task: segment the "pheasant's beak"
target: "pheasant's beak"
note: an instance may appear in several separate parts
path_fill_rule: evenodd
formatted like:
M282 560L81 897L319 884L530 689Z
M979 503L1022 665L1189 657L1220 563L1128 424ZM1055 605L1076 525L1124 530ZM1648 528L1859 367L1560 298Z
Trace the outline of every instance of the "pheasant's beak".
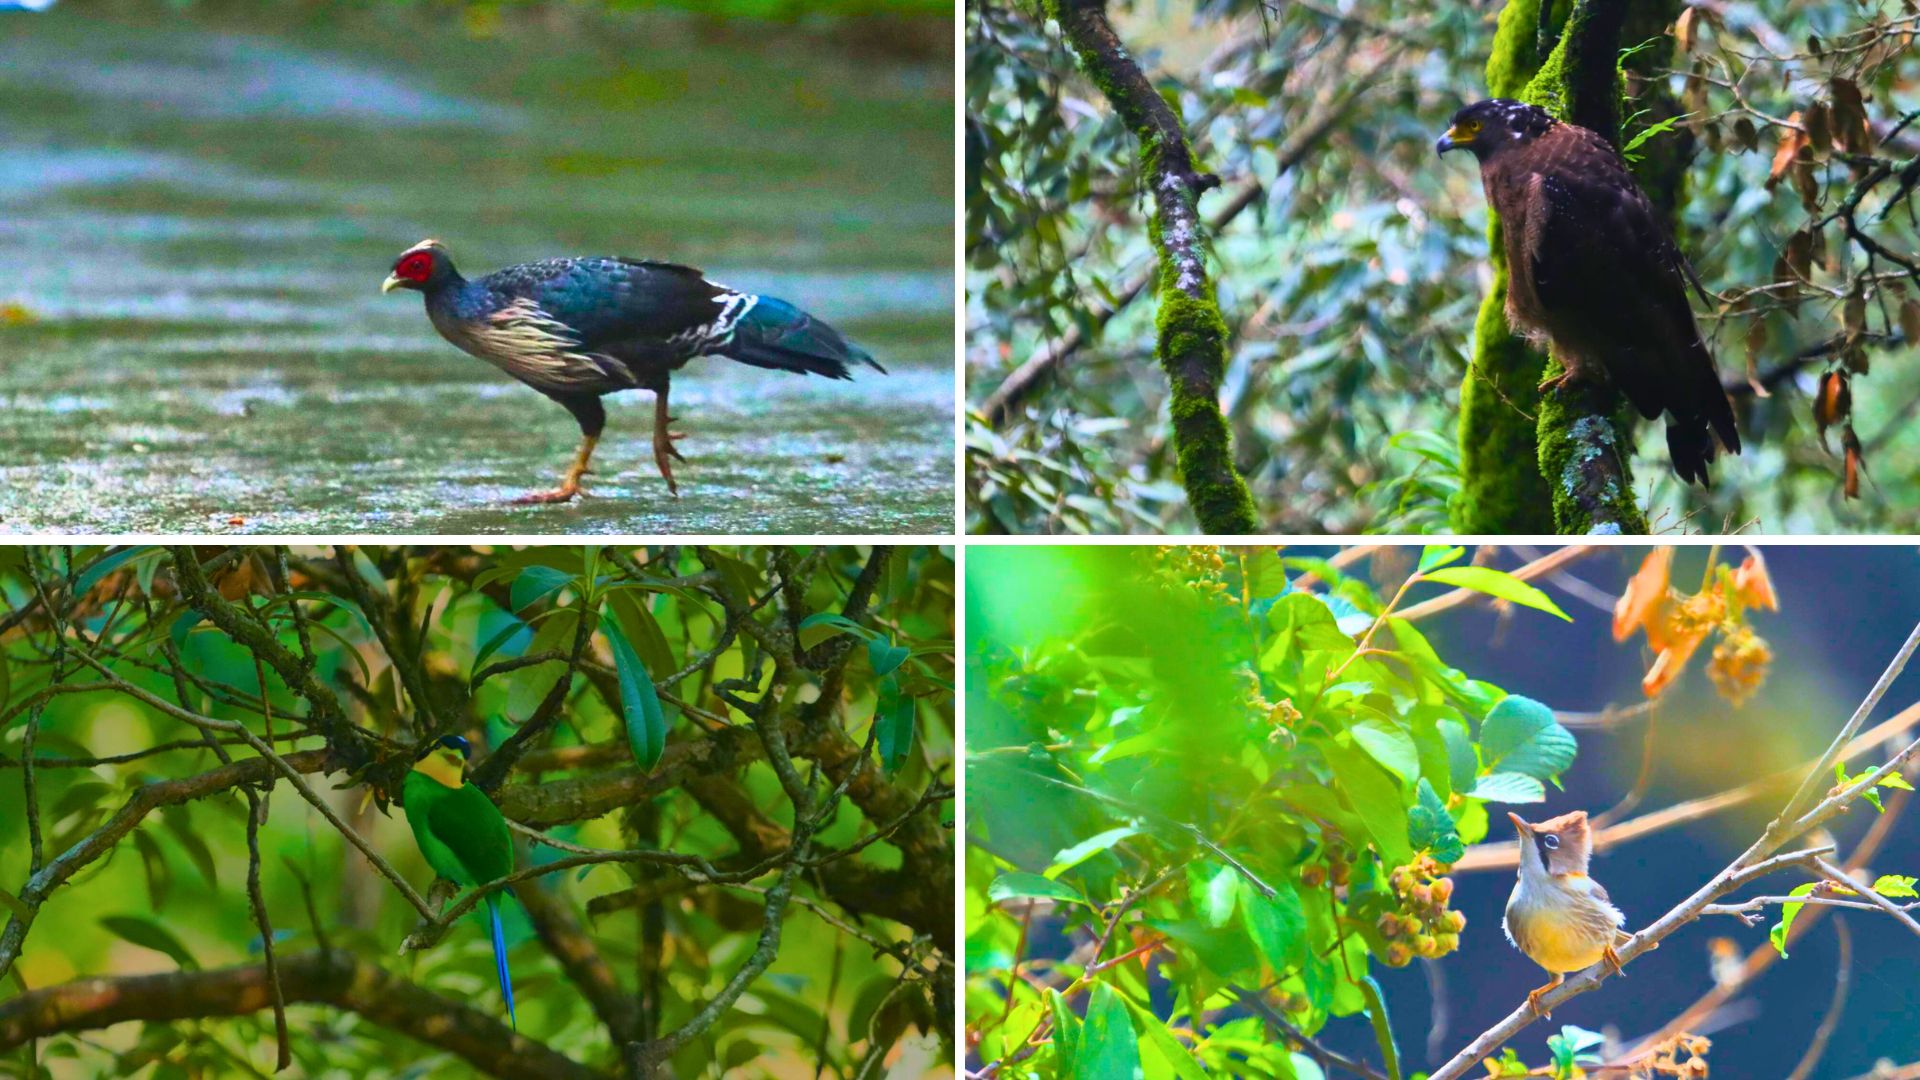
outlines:
M381 287L381 292L385 294L403 286L405 282L398 274L390 274L385 280Z
M1524 836L1531 834L1531 830L1528 824L1520 816L1515 813L1509 812L1508 816L1520 834Z

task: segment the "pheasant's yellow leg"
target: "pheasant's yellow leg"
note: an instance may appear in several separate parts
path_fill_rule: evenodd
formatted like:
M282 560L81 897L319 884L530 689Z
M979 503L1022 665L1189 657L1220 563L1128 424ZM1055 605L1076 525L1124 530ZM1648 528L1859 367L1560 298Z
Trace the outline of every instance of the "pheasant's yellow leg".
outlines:
M581 492L581 479L587 474L591 457L598 440L598 436L586 436L573 462L563 477L560 487L552 491L531 494L514 500L517 504L535 504L562 503L570 500Z

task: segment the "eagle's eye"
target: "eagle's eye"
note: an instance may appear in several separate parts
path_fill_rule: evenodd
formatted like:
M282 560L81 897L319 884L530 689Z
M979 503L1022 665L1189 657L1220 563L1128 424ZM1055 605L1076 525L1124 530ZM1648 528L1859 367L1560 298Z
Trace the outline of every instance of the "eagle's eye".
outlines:
M1483 125L1477 120L1469 119L1463 121L1456 126L1459 131L1464 135L1471 136L1477 134Z
M1560 841L1556 834L1547 834L1542 837L1542 844L1550 850L1557 850L1560 845Z

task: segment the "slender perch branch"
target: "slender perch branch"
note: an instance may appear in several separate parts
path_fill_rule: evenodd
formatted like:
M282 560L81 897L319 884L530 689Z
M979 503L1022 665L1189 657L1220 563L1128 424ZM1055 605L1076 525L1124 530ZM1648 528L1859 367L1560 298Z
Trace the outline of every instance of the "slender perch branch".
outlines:
M1197 209L1198 196L1220 184L1217 176L1197 172L1181 122L1140 68L1108 21L1104 0L1051 0L1050 6L1082 68L1107 97L1120 117L1141 138L1141 168L1157 208L1151 236L1158 258L1158 357L1171 384L1173 440L1188 498L1203 531L1212 535L1257 533L1259 527L1250 493L1232 460L1230 431L1217 400L1225 366L1227 332L1207 271L1207 235Z
M605 1080L603 1075L511 1030L497 1020L458 1001L445 998L340 950L315 951L288 956L279 965L280 983L287 1003L323 1004L354 1012L367 1020L459 1056L475 1068L507 1080ZM53 1034L97 1029L133 1020L154 1022L249 1014L272 1007L273 991L263 964L212 970L111 978L86 978L25 993L0 1005L0 1053Z

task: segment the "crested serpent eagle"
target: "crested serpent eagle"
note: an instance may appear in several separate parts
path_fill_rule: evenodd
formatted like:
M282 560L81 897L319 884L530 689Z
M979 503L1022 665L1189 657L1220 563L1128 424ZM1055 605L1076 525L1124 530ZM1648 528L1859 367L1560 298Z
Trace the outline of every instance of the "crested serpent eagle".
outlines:
M1537 344L1547 344L1566 371L1540 384L1543 393L1571 381L1608 377L1647 420L1668 412L1667 441L1674 470L1683 481L1706 483L1718 442L1737 455L1741 446L1731 407L1690 308L1687 291L1693 273L1616 149L1595 131L1557 120L1542 108L1507 99L1489 99L1461 108L1435 146L1438 153L1467 148L1478 159L1486 195L1501 223L1509 274L1506 308L1509 323Z

